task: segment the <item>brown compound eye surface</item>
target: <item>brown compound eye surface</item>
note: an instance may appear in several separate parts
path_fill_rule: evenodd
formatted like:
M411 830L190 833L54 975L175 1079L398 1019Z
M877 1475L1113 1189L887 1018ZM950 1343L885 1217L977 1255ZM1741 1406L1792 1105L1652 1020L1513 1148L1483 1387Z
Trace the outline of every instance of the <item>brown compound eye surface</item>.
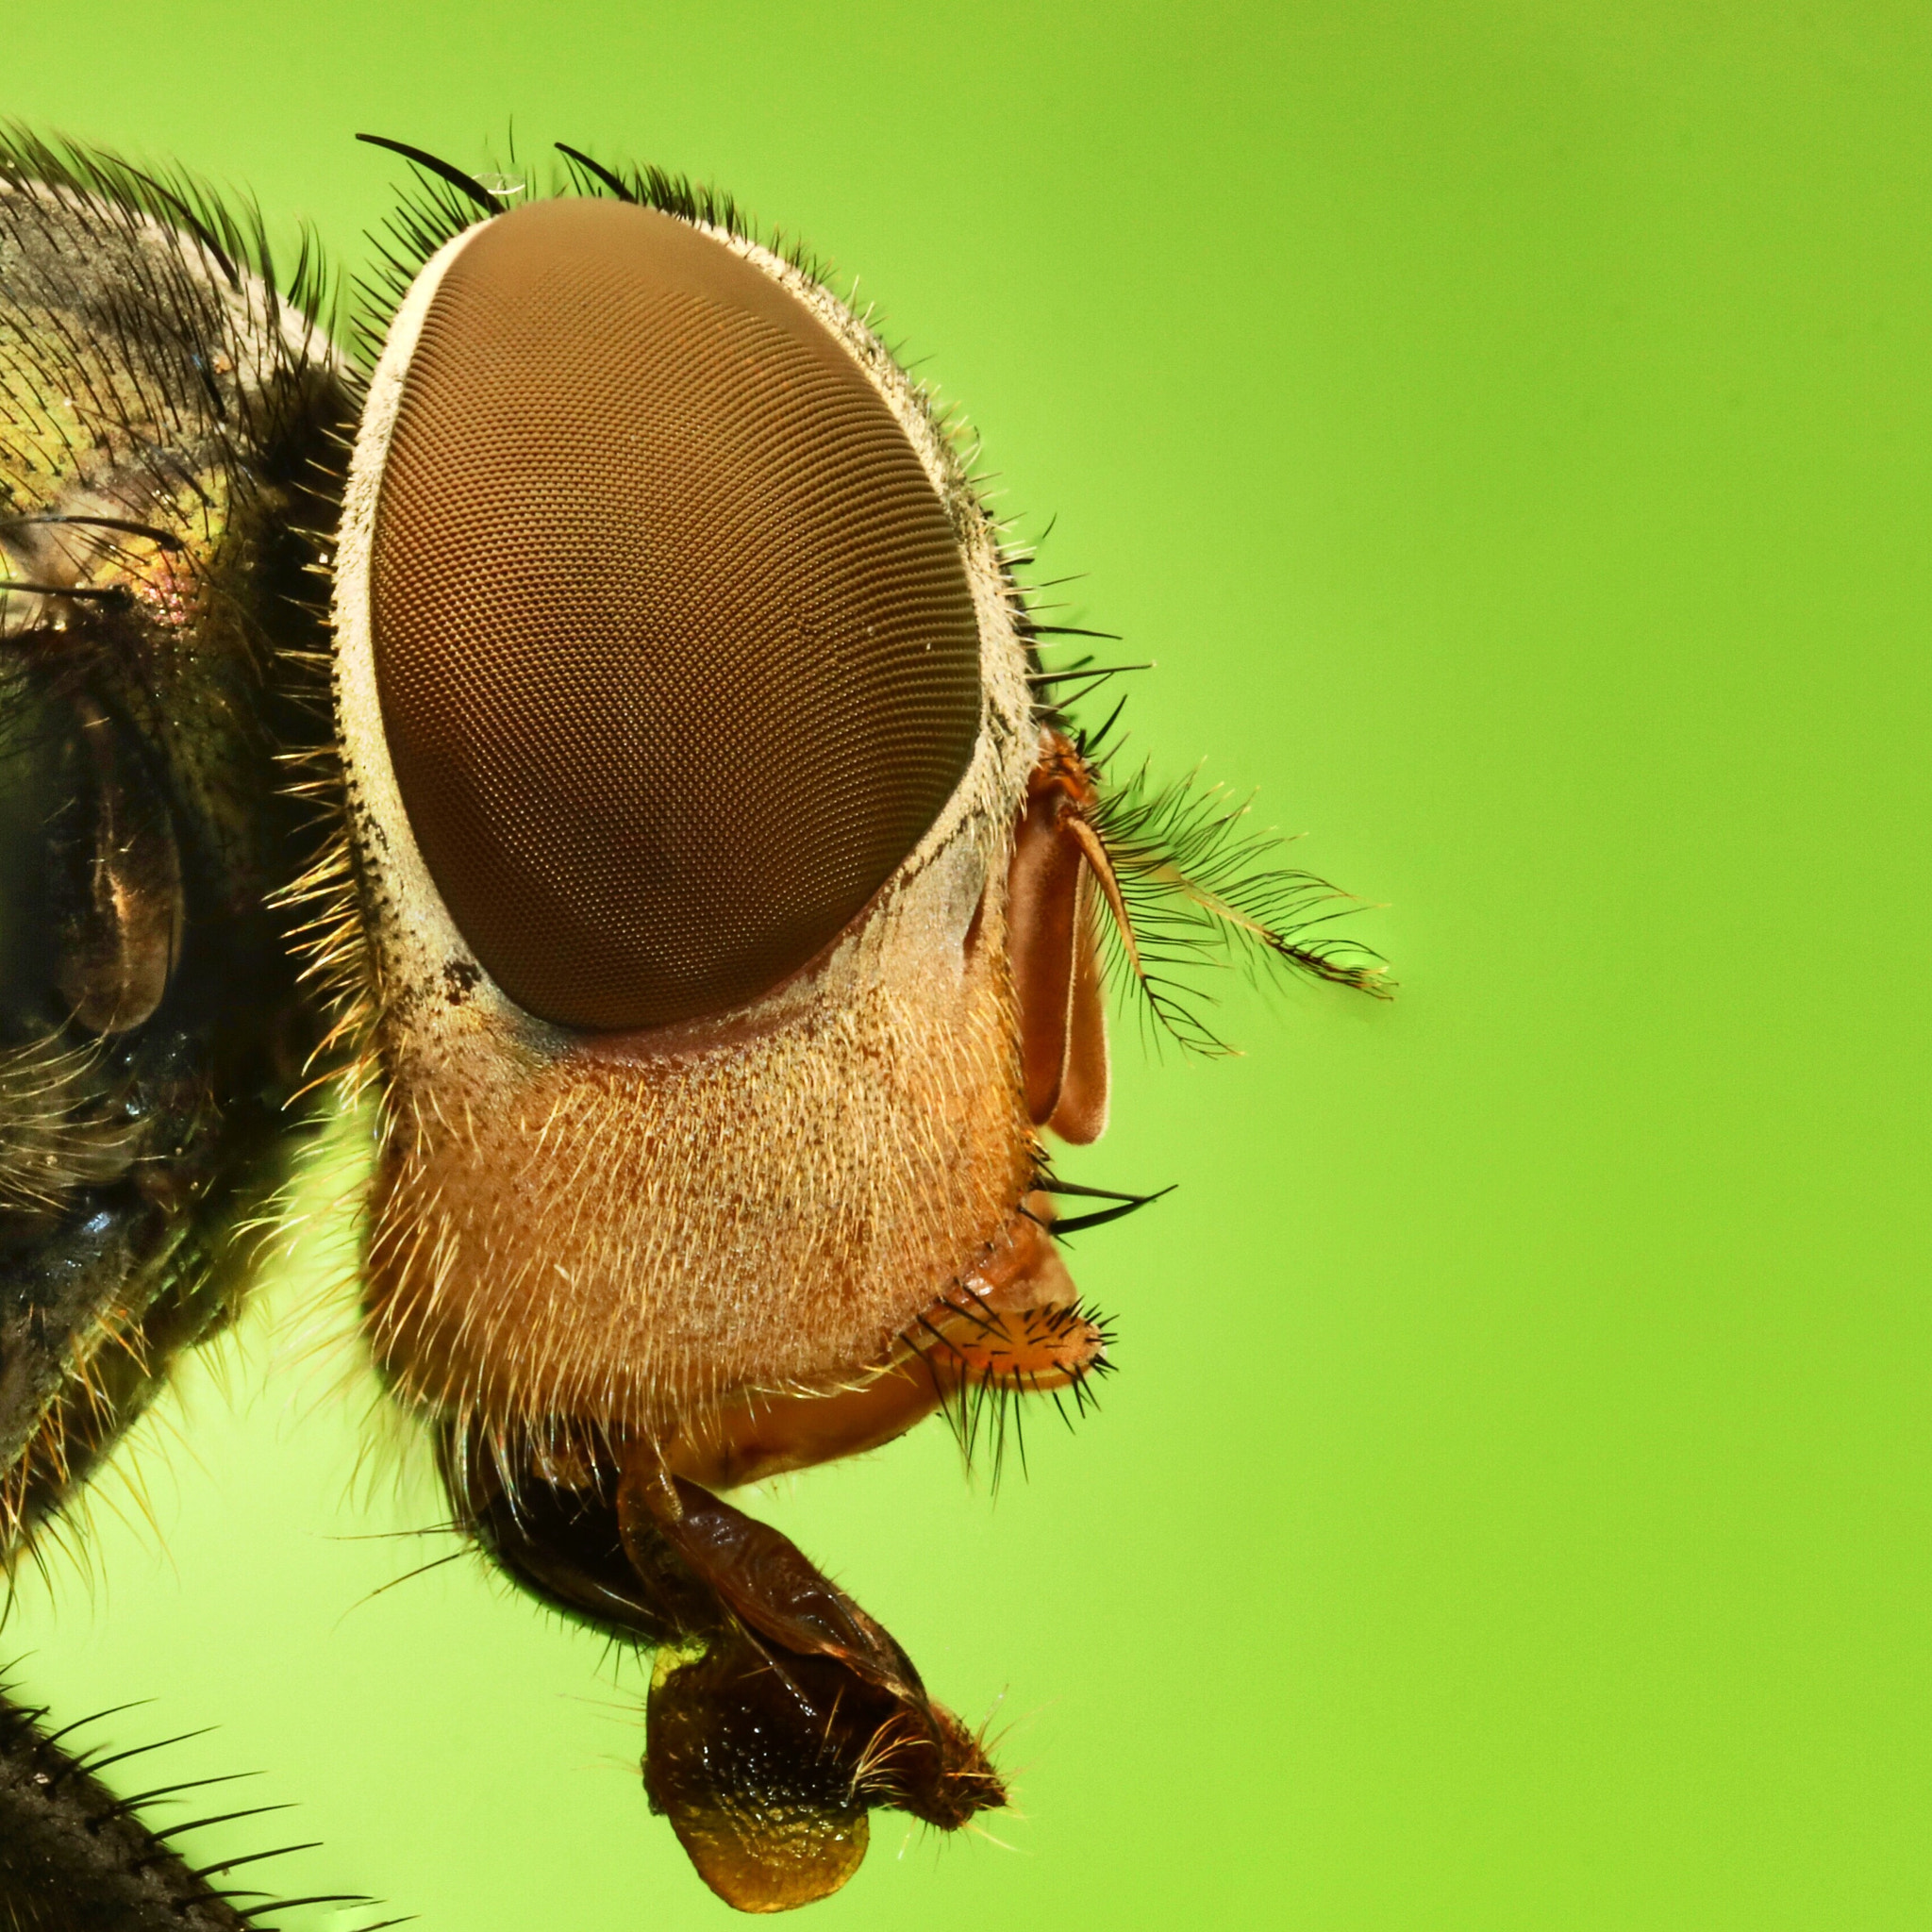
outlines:
M656 211L591 199L535 203L494 219L459 251L429 302L378 487L371 589L375 667L388 745L417 842L458 926L506 993L538 1017L585 1031L647 1027L718 1012L754 998L821 951L908 857L963 775L979 724L978 639L972 595L949 520L908 440L858 365L803 302L720 241Z

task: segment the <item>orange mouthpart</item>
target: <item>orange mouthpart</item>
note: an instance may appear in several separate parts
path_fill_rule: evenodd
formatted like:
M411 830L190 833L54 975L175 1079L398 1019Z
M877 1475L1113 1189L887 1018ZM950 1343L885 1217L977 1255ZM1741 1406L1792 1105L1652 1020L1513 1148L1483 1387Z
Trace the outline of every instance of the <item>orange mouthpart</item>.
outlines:
M1106 1360L1106 1332L1074 1303L1002 1310L971 1297L943 1302L921 1319L913 1343L943 1387L968 1381L990 1382L1018 1391L1046 1392L1076 1382Z
M858 1370L854 1386L819 1392L756 1394L685 1419L677 1433L658 1443L658 1457L668 1473L713 1489L726 1489L879 1447L967 1391L1049 1394L1107 1368L1108 1331L1086 1312L1051 1238L1052 1199L1037 1191L1026 1195L1006 1226L947 1296L932 1304L900 1337L890 1358L876 1370Z

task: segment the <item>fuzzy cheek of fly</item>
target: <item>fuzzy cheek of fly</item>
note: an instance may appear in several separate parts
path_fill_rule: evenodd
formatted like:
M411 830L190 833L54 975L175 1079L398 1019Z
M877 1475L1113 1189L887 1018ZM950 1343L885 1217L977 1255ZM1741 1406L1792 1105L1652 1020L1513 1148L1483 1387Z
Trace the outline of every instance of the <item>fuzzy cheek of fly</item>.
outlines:
M372 1334L396 1379L438 1407L471 1403L494 1415L579 1414L655 1429L739 1388L836 1387L877 1364L893 1337L1010 1215L1035 1158L1010 1078L1010 1005L985 952L962 988L953 974L925 970L714 1053L681 1056L651 1070L564 1057L528 1078L510 1065L460 1098L438 1086L408 1089L381 1183L370 1269Z

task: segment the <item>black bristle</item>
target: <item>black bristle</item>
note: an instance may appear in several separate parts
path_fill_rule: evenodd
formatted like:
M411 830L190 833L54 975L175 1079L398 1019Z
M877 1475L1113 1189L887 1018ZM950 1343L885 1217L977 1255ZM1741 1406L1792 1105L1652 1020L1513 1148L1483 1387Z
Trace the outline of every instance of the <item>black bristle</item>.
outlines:
M102 528L146 539L164 550L178 551L186 548L184 540L175 534L135 522L116 518L70 514L45 514L0 520L0 529L49 526L77 526Z
M1109 1224L1132 1214L1173 1192L1177 1183L1149 1195L1125 1199L1118 1206L1056 1221L1050 1224L1051 1230L1057 1239Z
M199 1880L232 1872L239 1867L321 1847L322 1840L314 1840L233 1857L195 1870L194 1876Z
M355 138L358 142L393 152L419 167L432 174L468 196L490 217L499 212L499 204L480 183L465 172L421 148L386 137L359 132Z
M51 1746L76 1730L108 1718L153 1703L152 1699L134 1700L118 1707L110 1707L75 1720L55 1731L43 1735L40 1740L42 1747Z
M284 1803L240 1809L224 1814L215 1814L172 1826L166 1830L153 1834L156 1840L163 1842L175 1837L217 1824L293 1808L291 1805Z
M558 141L554 144L557 150L608 189L619 200L635 205L640 198L617 175L577 149Z
M1028 674L1027 681L1038 688L1067 682L1104 678L1124 674L1150 671L1157 668L1152 659L1135 663L1102 666L1082 663L1067 669Z
M99 1757L90 1757L75 1760L72 1768L92 1777L105 1768L130 1758L209 1734L214 1726L204 1726L195 1730Z

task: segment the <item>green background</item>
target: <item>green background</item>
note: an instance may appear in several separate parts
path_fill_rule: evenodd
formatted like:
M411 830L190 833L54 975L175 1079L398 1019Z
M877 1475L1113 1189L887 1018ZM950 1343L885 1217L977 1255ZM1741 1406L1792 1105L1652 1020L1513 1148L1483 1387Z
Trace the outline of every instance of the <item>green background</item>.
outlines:
M1003 1725L1022 1810L989 1842L938 1840L881 1813L868 1866L812 1923L848 1926L1878 1928L1929 1924L1924 1103L1928 17L1922 6L1543 4L777 7L67 4L0 25L0 108L253 189L278 227L307 216L351 265L401 169L349 140L371 127L468 159L560 139L708 175L863 278L910 356L973 412L1008 506L1079 581L1068 610L1160 660L1130 707L1140 746L1260 794L1312 863L1380 903L1362 929L1396 961L1400 1004L1227 990L1238 1061L1151 1060L1124 1029L1114 1130L1074 1173L1174 1197L1079 1247L1076 1276L1122 1325L1107 1410L1074 1438L1036 1430L1030 1482L969 1487L941 1431L795 1483L770 1509L905 1641L948 1703ZM247 1790L301 1808L192 1847L325 1839L282 1869L291 1890L365 1889L442 1928L723 1926L635 1785L640 1678L456 1564L360 1602L438 1544L337 1539L430 1521L433 1500L358 1450L365 1396L257 1340L141 1457L159 1534L112 1481L98 1507L97 1583L29 1584L4 1640L22 1685L65 1713L156 1694L95 1733L123 1743L212 1723L217 1734L137 1765L265 1772Z

